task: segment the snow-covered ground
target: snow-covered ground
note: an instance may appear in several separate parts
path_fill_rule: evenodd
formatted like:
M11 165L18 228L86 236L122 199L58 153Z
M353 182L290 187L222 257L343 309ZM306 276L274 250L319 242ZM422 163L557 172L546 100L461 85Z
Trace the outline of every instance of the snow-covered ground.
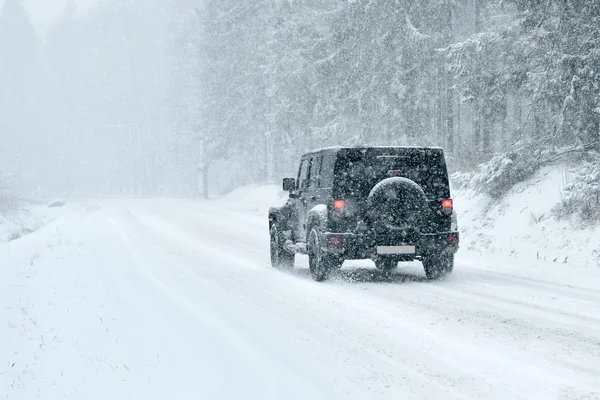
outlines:
M600 226L585 225L573 218L557 220L554 209L562 200L564 188L572 177L573 173L568 165L555 165L541 169L532 179L516 185L503 198L497 199L478 193L472 188L454 190L463 247L489 254L508 254L527 261L543 260L566 264L574 268L582 266L596 269L600 267Z
M554 263L549 254L541 261L527 253L510 254L510 240L501 241L503 226L494 228L487 239L479 239L486 226L466 228L454 275L441 282L426 282L420 263L405 264L389 278L376 272L370 262L350 262L328 283L313 283L308 274L306 257L298 256L296 270L285 273L269 267L267 213L269 203L282 201L281 193L274 187L241 188L220 200L201 202L175 199L70 201L38 230L0 246L0 310L4 322L0 327L0 394L9 399L395 399L600 399L600 269L587 262ZM489 216L496 225L505 217L524 239L530 226L513 220L517 206L510 204ZM477 198L457 197L461 224L479 219Z

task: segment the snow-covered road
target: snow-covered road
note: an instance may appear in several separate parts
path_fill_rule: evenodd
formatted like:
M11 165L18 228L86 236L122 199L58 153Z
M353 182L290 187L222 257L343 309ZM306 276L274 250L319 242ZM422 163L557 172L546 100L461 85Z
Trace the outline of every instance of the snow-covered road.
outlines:
M161 199L153 200L111 200L70 204L58 219L29 235L0 247L0 398L87 399L532 399L600 399L600 270L571 265L486 256L460 249L454 275L442 282L426 282L420 263L403 266L389 278L377 272L369 262L348 263L330 282L316 283L310 280L306 258L299 255L295 272L280 272L269 267L267 218L264 214L236 211L218 202Z

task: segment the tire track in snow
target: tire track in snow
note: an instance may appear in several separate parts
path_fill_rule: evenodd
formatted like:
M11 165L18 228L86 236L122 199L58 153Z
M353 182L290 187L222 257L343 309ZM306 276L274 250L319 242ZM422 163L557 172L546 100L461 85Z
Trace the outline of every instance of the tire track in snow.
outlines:
M138 268L143 275L151 280L165 294L200 320L209 322L212 329L221 333L225 341L235 347L236 358L230 360L231 365L244 359L248 365L254 364L252 375L256 377L256 373L260 372L260 380L267 391L260 398L291 398L289 390L290 380L295 381L294 374L287 365L280 362L280 357L260 351L250 339L242 324L223 305L225 296L230 296L231 292L222 293L223 289L215 279L200 279L197 274L184 274L175 279L172 273L176 270L190 270L185 264L174 259L172 254L161 252L160 244L166 245L168 241L152 238L152 230L146 225L131 226L130 222L137 220L134 216L125 227L115 223L137 261ZM314 383L304 380L302 393L309 393L309 397L327 399L336 398L330 392L329 388L319 385L320 390L311 387ZM143 248L147 249L150 243L156 244L151 255L141 255L137 249ZM221 295L213 295L216 288ZM164 266L168 266L169 270L163 270Z
M383 370L392 369L404 371L406 375L418 380L418 386L426 385L436 388L438 395L442 393L451 394L453 398L469 398L470 396L463 394L447 385L433 380L429 370L424 369L417 364L405 365L401 362L402 358L395 358L387 354L385 348L371 349L374 340L372 336L377 336L378 332L361 332L362 321L356 319L352 309L343 313L343 318L339 322L346 325L350 322L354 325L353 329L346 329L352 334L344 336L336 335L336 346L346 342L348 348L357 348L368 354L371 359L370 364L378 365ZM192 243L199 241L200 237L194 238L184 231L177 231L178 223L171 220L160 222L156 219L145 216L140 220L150 225L144 225L144 232L154 232L167 233L167 237L177 237L176 242L187 244L193 252L202 255L202 251L196 247L192 247ZM318 309L304 310L304 323L318 329L322 335L334 335L335 331L327 327L333 325L327 320L333 317L329 314L326 319L319 324L315 323L315 315L318 315ZM238 284L238 290L242 292L248 288L240 279L230 275L233 271L222 271L216 274L212 271L203 269L202 274L212 274L215 281L227 280L230 285L234 283ZM222 266L236 265L240 258L236 253L224 254L221 251L219 259ZM286 276L277 271L266 269L260 269L263 273L267 272L269 277L276 282ZM277 305L288 303L289 299L282 298L280 292L279 297L273 297L270 304ZM304 281L300 284L312 291L316 287L312 282ZM353 337L352 333L371 337L362 342ZM288 276L287 284L299 284L298 280L293 276ZM301 327L298 320L299 314L295 314L293 323ZM266 292L261 289L261 295L274 295L274 291ZM327 293L327 288L321 288L323 294ZM457 365L452 365L453 370ZM441 363L444 360L436 360ZM383 363L388 365L384 368ZM181 239L188 236L186 240ZM162 244L167 241L163 239ZM365 342L371 345L366 346Z
M501 358L506 365L505 368L519 372L512 372L513 378L504 380L504 384L510 384L510 380L514 380L516 376L525 376L525 379L530 379L535 375L540 382L540 386L544 386L543 382L548 378L548 371L544 370L532 365L529 365L525 362L508 358L496 353L496 361ZM447 356L435 360L434 364L443 363L451 365L454 368L461 368L471 375L478 376L477 371L470 369L465 369L464 365L469 365L469 361L462 360L461 363L451 362L452 356ZM455 341L442 340L443 345L447 347L458 347L466 349L474 350L481 353L486 351L486 349L463 342L462 343ZM567 385L569 382L561 378L557 375L553 375L553 379ZM180 221L175 221L171 218L167 219L171 222L167 222L173 225L170 229L174 229L175 225L181 227L178 223ZM422 328L418 326L412 328L418 333L423 334ZM413 358L426 358L428 354L419 354L418 357L413 355ZM517 395L523 391L521 389L515 389L512 394ZM434 338L435 340L439 341L441 337L430 334L430 338ZM478 374L484 380L489 380L489 376ZM407 327L405 322L402 326L406 331ZM198 230L192 230L196 233L201 232ZM495 376L497 382L499 374ZM225 255L224 258L231 258ZM233 259L238 260L234 255ZM431 357L431 351L428 355ZM193 236L190 233L190 238ZM431 378L426 379L431 381ZM206 240L208 238L202 237Z

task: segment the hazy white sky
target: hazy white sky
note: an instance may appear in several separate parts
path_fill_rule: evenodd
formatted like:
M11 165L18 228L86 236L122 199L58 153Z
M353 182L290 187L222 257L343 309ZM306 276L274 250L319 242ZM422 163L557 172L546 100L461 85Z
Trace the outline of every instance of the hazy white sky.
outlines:
M67 0L22 0L23 3L27 8L30 13L33 22L38 28L42 29L57 19L61 14L64 9ZM92 6L102 0L74 0L78 8L78 12L85 12ZM0 0L0 6L4 5L4 0Z

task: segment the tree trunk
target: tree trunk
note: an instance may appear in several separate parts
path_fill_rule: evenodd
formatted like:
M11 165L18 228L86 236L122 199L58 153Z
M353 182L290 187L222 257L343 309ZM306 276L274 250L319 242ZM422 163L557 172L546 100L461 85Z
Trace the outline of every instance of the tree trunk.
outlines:
M207 164L203 169L202 171L203 179L203 198L208 200L209 196L209 182L208 178L209 174L209 169Z
M444 87L443 83L444 77L444 73L443 69L438 70L437 79L436 78L437 83L436 87L437 91L436 108L436 123L437 139L438 143L443 143L444 137L443 130L444 132L444 123L443 125L444 117L444 112L443 108L444 104L442 100L444 96Z
M482 88L479 86L479 92L475 93L474 116L474 147L475 159L479 161L482 137L482 116L481 93ZM481 5L480 0L475 0L475 13L474 28L476 33L481 32ZM480 77L481 71L481 61L477 55L475 60L476 64L476 75Z
M461 106L460 95L456 97L456 126L455 139L459 144L458 148L456 150L457 153L460 153L461 148L460 143L460 136L462 127L461 120L462 117L461 112Z
M474 146L473 146L475 158L477 159L479 158L481 138L481 111L480 100L476 98L474 105L474 132L473 136Z
M444 72L445 80L446 113L446 124L447 144L449 153L454 153L454 93L452 72L447 67L445 62ZM446 5L446 41L445 46L453 41L453 25L452 2L447 0Z
M491 143L492 135L492 120L489 105L484 103L482 116L483 118L481 125L482 125L482 136L483 154L486 156L490 155L492 151L492 141Z
M481 31L481 5L480 0L475 0L475 32L478 33Z
M544 134L544 121L542 120L541 111L539 111L543 108L541 106L537 108L535 108L533 113L534 119L534 129L533 136L534 140L539 140Z
M454 101L454 92L452 88L451 82L451 78L448 76L446 83L447 87L446 94L446 120L447 140L448 152L452 154L454 151L454 109L453 105ZM450 74L449 71L447 75L451 75Z
M521 127L522 121L522 105L520 96L516 93L513 98L513 119L515 126L513 126L513 131L519 131Z
M509 101L509 97L505 92L503 102L503 107L501 111L500 120L500 130L501 142L502 150L506 149L509 144L509 140L507 127L508 125L508 113Z

